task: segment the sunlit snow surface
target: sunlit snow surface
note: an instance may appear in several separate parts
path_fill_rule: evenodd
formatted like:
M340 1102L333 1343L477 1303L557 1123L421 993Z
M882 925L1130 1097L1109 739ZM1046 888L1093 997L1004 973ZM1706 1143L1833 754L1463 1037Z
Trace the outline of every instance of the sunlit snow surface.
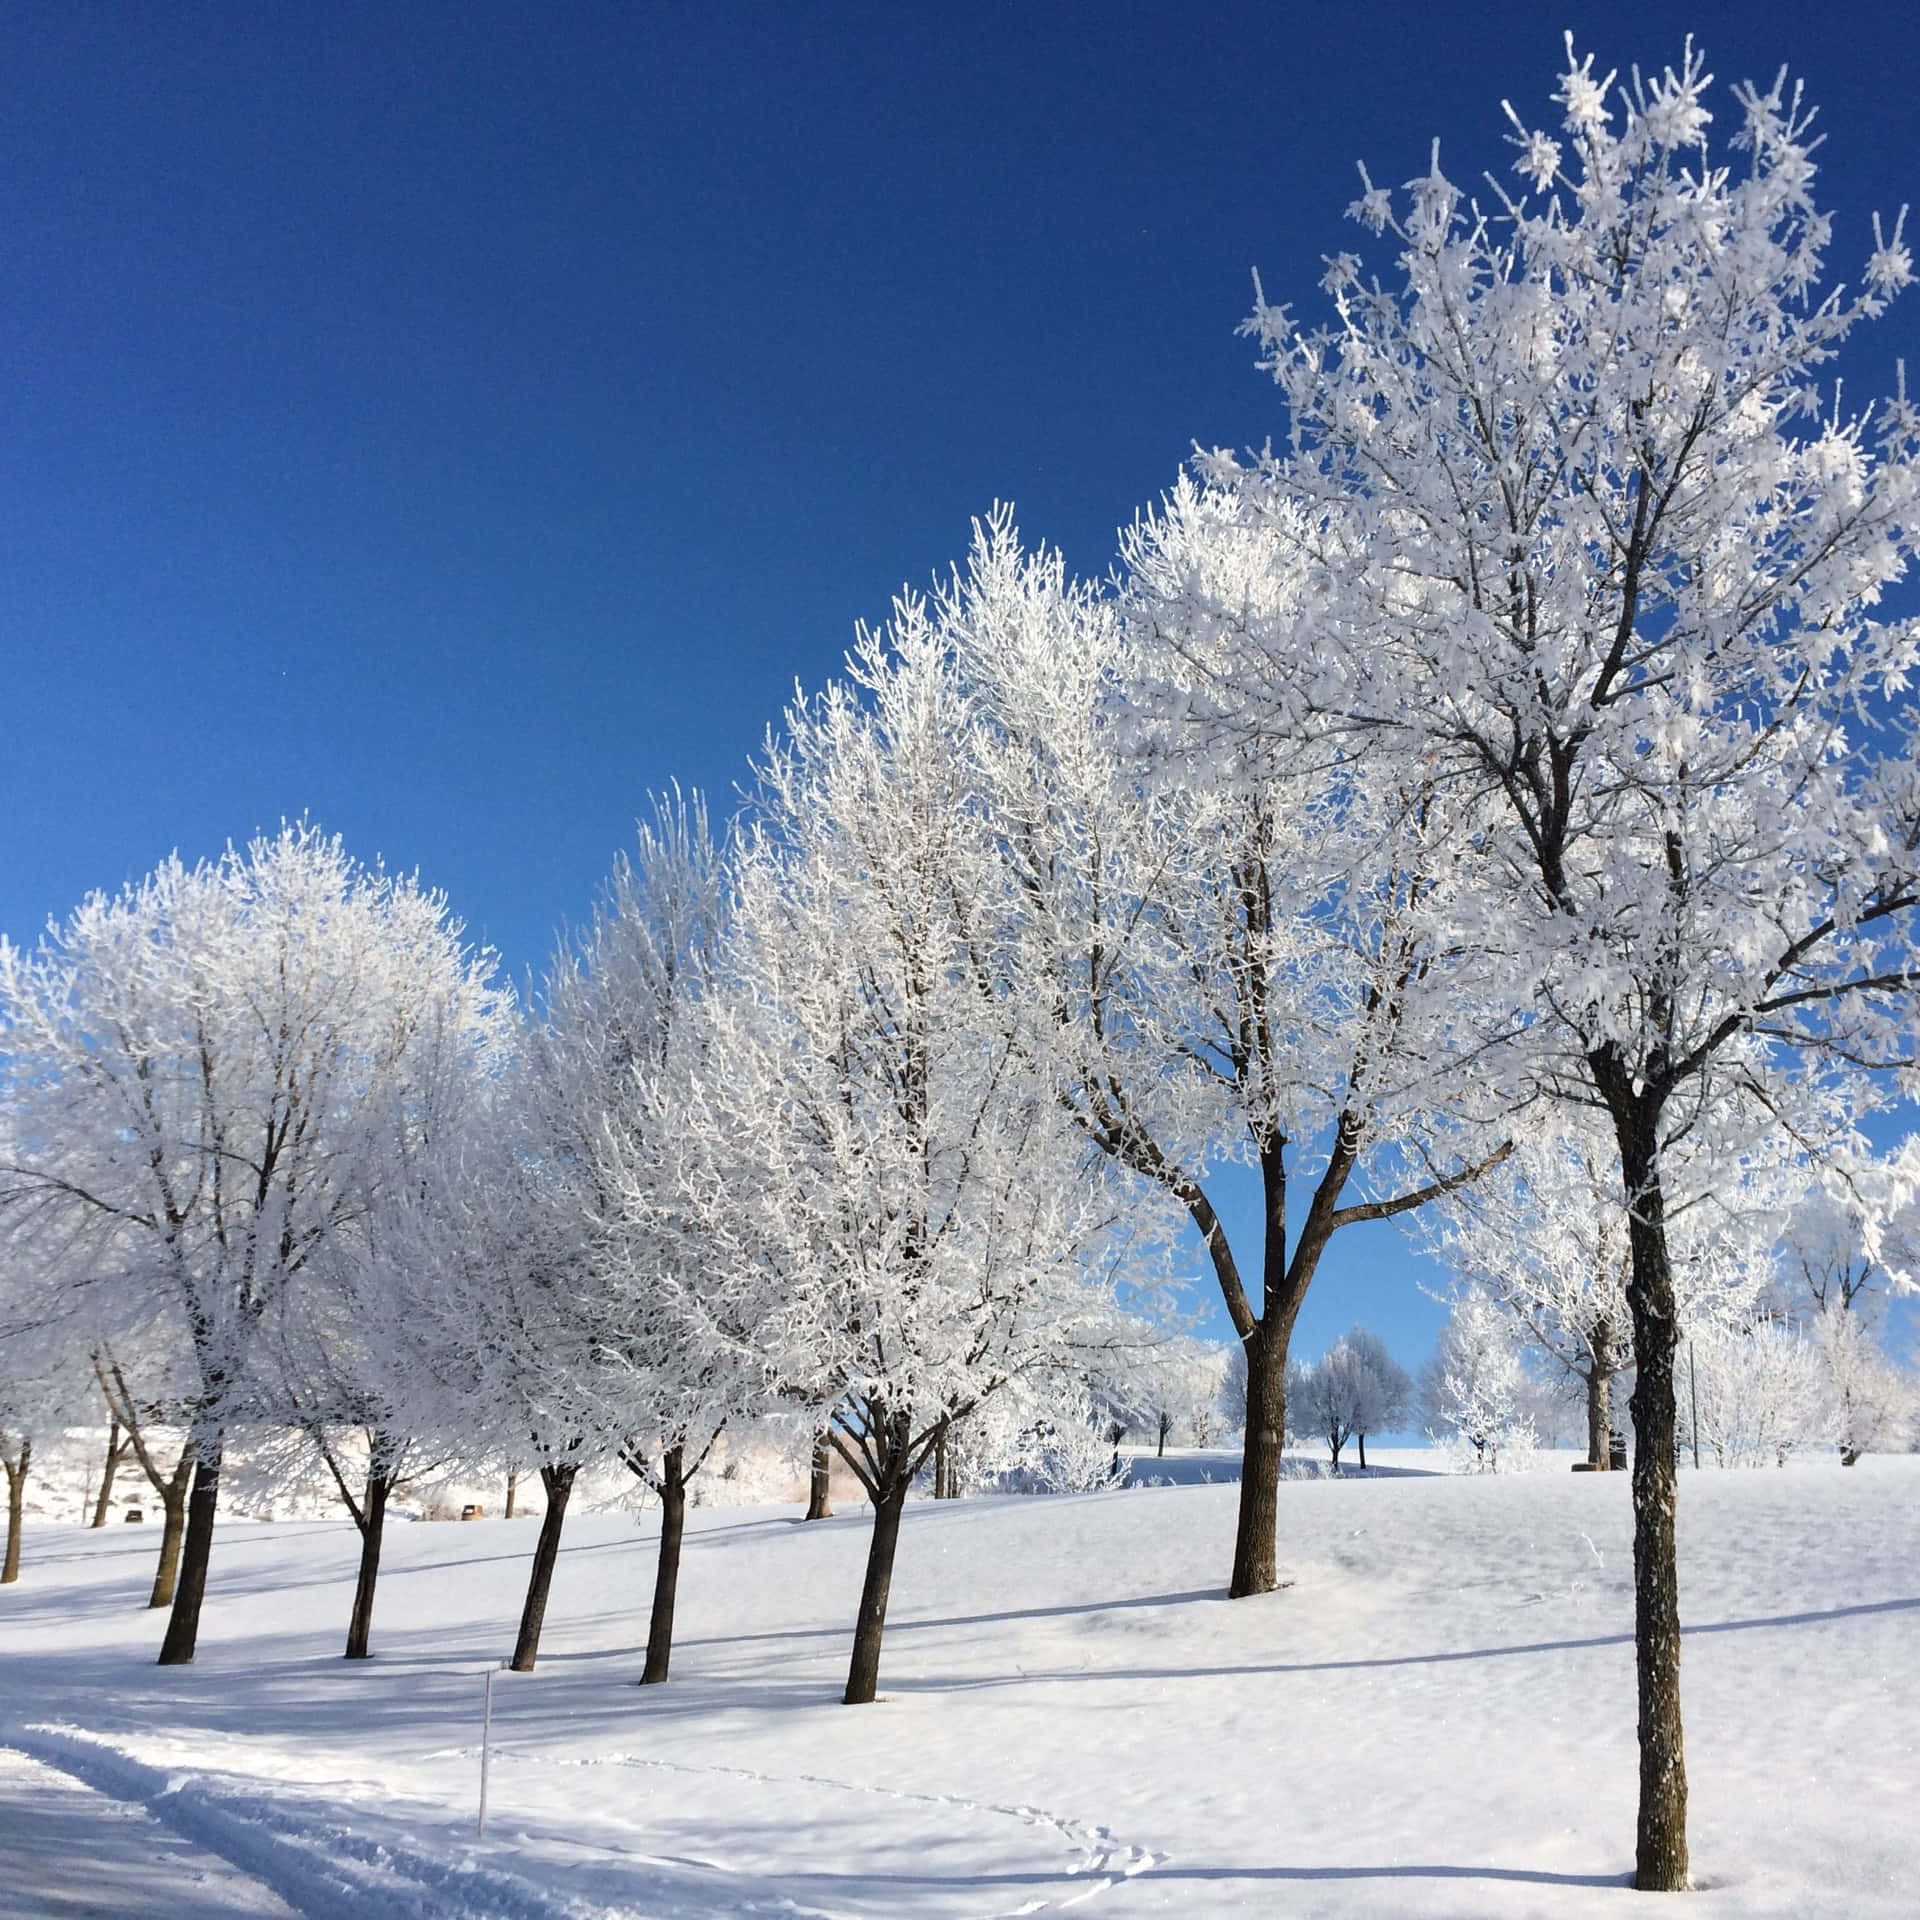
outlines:
M1628 1892L1635 1778L1627 1479L1550 1471L1499 1479L1400 1476L1282 1486L1283 1591L1248 1603L1223 1599L1235 1489L1202 1483L1092 1496L914 1505L903 1534L878 1705L837 1705L867 1534L863 1512L802 1526L790 1510L707 1509L690 1515L672 1682L636 1689L656 1522L591 1516L569 1527L537 1673L497 1680L489 1830L475 1840L481 1672L509 1647L535 1528L531 1521L392 1527L369 1665L340 1661L356 1542L345 1523L223 1524L196 1666L153 1667L160 1618L142 1611L156 1531L34 1526L21 1583L0 1596L0 1740L131 1803L314 1915L835 1915L960 1920L1079 1907L1090 1914L1577 1915L1673 1908ZM1684 1677L1698 1914L1910 1915L1920 1903L1920 1458L1682 1476Z

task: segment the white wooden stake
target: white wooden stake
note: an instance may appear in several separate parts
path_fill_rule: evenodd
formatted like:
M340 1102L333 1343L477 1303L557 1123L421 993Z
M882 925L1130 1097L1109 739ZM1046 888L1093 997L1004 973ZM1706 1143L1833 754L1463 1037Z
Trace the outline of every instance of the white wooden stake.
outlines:
M479 1806L476 1828L476 1836L483 1836L486 1815L490 1748L490 1733L494 1669L490 1667L485 1671L483 1722Z

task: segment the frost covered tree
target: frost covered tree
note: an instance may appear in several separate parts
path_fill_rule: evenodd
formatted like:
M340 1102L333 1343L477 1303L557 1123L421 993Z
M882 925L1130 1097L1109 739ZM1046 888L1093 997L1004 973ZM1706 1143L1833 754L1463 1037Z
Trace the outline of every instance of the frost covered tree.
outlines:
M255 1338L251 1403L254 1418L305 1443L281 1450L285 1467L296 1474L319 1462L360 1535L360 1552L344 1658L370 1658L373 1613L389 1502L408 1485L442 1465L454 1438L430 1430L420 1391L419 1317L413 1289L395 1273L410 1222L463 1141L489 1122L495 1082L511 1059L517 1031L507 1001L500 998L473 1008L466 1020L437 1022L417 1034L405 1097L388 1108L389 1137L371 1143L379 1175L350 1231L336 1232L316 1251L298 1287L286 1289L262 1317Z
M1215 1343L1182 1336L1145 1346L1140 1355L1140 1379L1135 1394L1155 1444L1156 1456L1163 1456L1167 1441L1177 1432L1184 1432L1193 1444L1205 1446L1227 1366L1227 1350Z
M1903 1446L1918 1399L1910 1373L1894 1365L1879 1343L1888 1294L1910 1292L1920 1271L1920 1218L1916 1218L1916 1193L1920 1188L1920 1142L1910 1139L1885 1157L1861 1156L1808 1183L1787 1225L1779 1257L1784 1311L1804 1319L1823 1372L1842 1463L1854 1465L1863 1452Z
M758 1327L769 1374L797 1405L830 1408L830 1441L872 1500L874 1521L845 1701L873 1700L891 1575L908 1488L941 1439L996 1394L1059 1366L1109 1322L1113 1207L1037 1058L1038 1022L1009 965L1019 912L967 776L969 715L940 636L918 603L904 602L886 633L863 632L847 683L794 708L763 760L754 826L739 863L725 991L710 996L712 1071L697 1078L679 1132L690 1227L705 1235L705 1257L681 1281L724 1339L729 1323Z
M532 1049L540 1148L551 1180L582 1220L603 1391L622 1411L617 1457L660 1501L662 1518L642 1685L664 1682L669 1674L681 1546L690 1485L728 1424L766 1410L768 1377L754 1326L688 1311L689 1281L714 1255L697 1217L708 1199L681 1186L690 1164L680 1149L689 1087L703 1074L728 1068L708 1051L715 1032L701 1005L718 968L725 936L727 861L710 835L704 802L677 794L657 799L633 857L618 861L586 927L555 959Z
M1289 1395L1291 1430L1323 1440L1328 1446L1333 1467L1337 1472L1341 1451L1350 1439L1358 1442L1360 1467L1365 1471L1365 1436L1389 1429L1413 1411L1413 1380L1392 1358L1378 1334L1356 1325L1317 1362L1300 1367Z
M344 1653L346 1659L371 1658L372 1619L389 1502L410 1480L440 1464L437 1455L416 1429L411 1409L419 1397L408 1325L392 1313L396 1293L382 1283L386 1265L376 1252L289 1303L258 1341L256 1376L263 1383L256 1405L282 1443L260 1461L269 1480L300 1480L321 1469L330 1480L361 1539Z
M1816 1317L1810 1336L1820 1364L1825 1400L1842 1465L1853 1466L1865 1452L1902 1450L1912 1433L1920 1399L1912 1373L1895 1365L1882 1350L1868 1323L1858 1314L1830 1310Z
M1920 1138L1909 1138L1888 1155L1846 1155L1807 1181L1795 1200L1782 1239L1780 1259L1785 1308L1791 1312L1854 1314L1875 1324L1888 1296L1912 1291L1920 1279Z
M1063 1373L1052 1376L1023 1376L983 1401L952 1433L950 1469L956 1498L964 1487L987 1487L1027 1494L1097 1491L1123 1484L1131 1457L1116 1446L1111 1414L1085 1380Z
M1720 1467L1783 1465L1796 1450L1824 1443L1835 1435L1835 1412L1826 1390L1820 1354L1802 1329L1790 1321L1763 1315L1746 1327L1711 1325L1689 1338L1686 1431Z
M1237 539L1263 539L1315 582L1282 627L1217 606L1185 650L1200 717L1248 742L1286 743L1310 713L1387 769L1417 765L1478 850L1481 911L1460 934L1506 972L1484 1062L1520 1100L1545 1097L1600 1109L1612 1123L1628 1220L1641 1771L1636 1884L1657 1891L1688 1883L1675 1542L1675 1312L1666 1156L1682 1136L1725 1154L1766 1125L1820 1146L1875 1097L1872 1068L1908 1053L1920 795L1913 756L1912 625L1875 614L1914 546L1916 410L1904 398L1848 409L1821 380L1840 344L1913 277L1900 226L1876 229L1858 287L1822 287L1832 222L1814 206L1811 113L1784 80L1734 91L1735 139L1724 157L1711 146L1710 75L1690 45L1679 69L1622 86L1570 52L1553 133L1509 113L1522 184L1475 203L1434 164L1400 197L1369 183L1352 211L1399 254L1384 283L1347 254L1330 265L1331 324L1303 328L1263 298L1253 322L1291 413L1288 445L1260 463L1206 463Z
M1229 1593L1246 1597L1273 1589L1287 1357L1294 1323L1332 1236L1355 1224L1406 1214L1473 1178L1504 1151L1499 1134L1462 1141L1441 1070L1459 1003L1445 928L1452 858L1347 776L1337 757L1310 751L1259 775L1236 763L1142 765L1154 697L1147 668L1190 611L1184 592L1195 573L1214 581L1223 567L1214 548L1163 522L1132 545L1133 584L1124 607L1067 580L1058 555L1025 551L1004 511L978 529L968 565L939 595L927 617L954 653L975 713L976 782L1021 906L1021 994L1049 1013L1048 1065L1076 1127L1157 1211L1185 1222L1204 1250L1240 1344L1246 1385L1239 1508ZM1215 1196L1225 1167L1253 1168L1263 1195L1253 1244L1233 1243Z
M1630 1369L1632 1349L1627 1295L1627 1224L1609 1143L1558 1134L1524 1141L1511 1162L1488 1182L1484 1192L1465 1199L1434 1225L1434 1251L1458 1276L1507 1308L1542 1356L1580 1388L1585 1407L1589 1467L1601 1472L1609 1468L1614 1379Z
M11 1584L19 1578L26 1488L33 1469L36 1448L60 1437L66 1427L87 1412L92 1384L84 1359L60 1328L10 1324L6 1316L10 1302L0 1293L0 1467L4 1467L7 1485L7 1522L4 1551L0 1561L0 1584Z
M628 1413L598 1346L603 1317L587 1217L554 1155L540 1151L545 1094L524 1049L497 1080L456 1155L439 1165L413 1207L392 1217L386 1249L397 1326L404 1328L411 1423L458 1458L537 1470L545 1501L510 1665L517 1672L535 1668L567 1513L580 1473L617 1458Z
M470 1455L536 1465L547 1497L511 1665L524 1672L536 1665L565 1519L581 1472L618 1462L660 1498L662 1518L642 1685L668 1678L687 1491L729 1421L764 1408L768 1369L759 1328L728 1317L737 1300L712 1267L721 1254L699 1219L725 1197L687 1176L687 1087L708 1066L703 1001L721 936L725 863L709 838L702 803L675 795L658 801L632 856L619 859L587 922L556 954L516 1061L444 1178L427 1188L404 1236L400 1264L413 1278L406 1337L439 1398L431 1423ZM711 1312L694 1311L688 1276L705 1286Z
M1423 1372L1420 1399L1434 1436L1445 1440L1456 1460L1473 1471L1496 1472L1530 1464L1537 1436L1526 1407L1528 1383L1520 1337L1512 1316L1475 1284L1469 1283L1456 1297L1433 1359Z
M88 1309L102 1335L161 1319L187 1357L194 1472L178 1581L160 1658L167 1665L193 1658L228 1430L256 1404L255 1336L306 1283L316 1259L361 1230L394 1169L390 1154L418 1094L424 1050L483 1045L499 1005L490 956L469 952L440 895L352 860L340 842L302 823L190 868L177 857L115 895L93 894L31 952L0 947L0 1046L5 1052L12 1135L0 1187L7 1228L28 1243L82 1249L91 1235L106 1278L90 1283Z

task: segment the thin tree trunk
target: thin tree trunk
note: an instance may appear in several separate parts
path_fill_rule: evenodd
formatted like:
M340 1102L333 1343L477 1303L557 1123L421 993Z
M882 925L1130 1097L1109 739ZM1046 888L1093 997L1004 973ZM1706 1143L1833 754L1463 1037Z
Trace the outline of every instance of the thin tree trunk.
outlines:
M110 1429L101 1483L91 1523L93 1529L105 1528L118 1463L125 1449L118 1420L110 1415Z
M874 1501L874 1523L843 1704L870 1704L876 1697L881 1647L900 1526L907 1491L904 1474L891 1470L888 1481Z
M805 1521L834 1517L830 1502L830 1476L831 1452L824 1430L814 1438L810 1466L809 1501Z
M1627 1295L1632 1313L1636 1378L1630 1404L1636 1441L1631 1465L1634 1518L1635 1615L1640 1763L1635 1886L1642 1891L1676 1891L1688 1887L1687 1793L1680 1692L1681 1635L1678 1603L1675 1513L1677 1494L1674 1365L1678 1329L1656 1145L1657 1111L1641 1100L1616 1104L1615 1116L1628 1198L1632 1267Z
M547 1498L514 1653L510 1664L513 1672L530 1672L534 1670L567 1503L578 1471L575 1465L542 1465L540 1473Z
M949 1428L944 1420L939 1429L935 1446L935 1499L950 1500L957 1497L949 1441Z
M121 1368L109 1352L103 1362L100 1355L94 1357L95 1372L113 1418L117 1420L142 1471L160 1501L163 1513L163 1530L155 1577L147 1609L169 1608L174 1600L186 1515L186 1505L196 1457L195 1441L187 1437L171 1473L163 1475L147 1445L137 1404L127 1388Z
M662 1524L644 1670L639 1685L665 1683L669 1675L678 1576L686 1508L686 1484L683 1475L683 1449L677 1447L666 1449L661 1482Z
M1274 1590L1277 1585L1277 1493L1284 1428L1284 1343L1276 1340L1270 1315L1244 1339L1247 1369L1247 1413L1230 1597L1246 1597Z
M163 1510L163 1527L160 1551L148 1606L149 1610L171 1607L175 1592L186 1518L188 1488L191 1480L195 1455L189 1442L169 1480L156 1484Z
M19 1572L25 1484L30 1470L32 1447L31 1441L23 1439L17 1459L4 1462L8 1483L8 1518L4 1557L0 1564L0 1584L17 1583Z
M392 1484L389 1475L369 1468L360 1514L361 1549L357 1581L344 1658L369 1659L371 1620L380 1561L384 1519Z
M193 1660L205 1590L215 1520L224 1447L224 1433L215 1433L206 1447L197 1450L176 1588L158 1664L164 1665L187 1664Z
M1156 1457L1164 1458L1166 1441L1171 1423L1170 1417L1163 1411L1158 1417L1158 1435Z
M504 1509L504 1517L510 1519L515 1517L515 1507L518 1479L517 1469L509 1469L506 1476L506 1485Z
M1611 1436L1611 1372L1595 1358L1585 1380L1590 1468L1596 1471L1610 1470Z
M1358 1449L1358 1459L1359 1469L1364 1473L1366 1469L1365 1444L1365 1433L1357 1433L1355 1437Z

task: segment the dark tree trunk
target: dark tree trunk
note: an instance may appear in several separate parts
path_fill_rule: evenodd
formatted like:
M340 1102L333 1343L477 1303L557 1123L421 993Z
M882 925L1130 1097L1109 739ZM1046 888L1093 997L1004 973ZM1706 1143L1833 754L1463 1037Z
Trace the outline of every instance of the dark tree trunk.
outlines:
M117 1467L126 1447L117 1418L110 1417L110 1429L100 1488L95 1504L91 1525L95 1529L105 1528Z
M677 1447L666 1450L660 1487L662 1502L662 1523L642 1685L665 1683L669 1676L677 1585L686 1510L686 1484L683 1472L683 1450Z
M173 1473L167 1480L154 1483L162 1504L163 1526L160 1550L148 1610L170 1607L174 1598L186 1520L188 1489L191 1481L195 1456L190 1442L184 1449Z
M1332 1470L1337 1474L1339 1469L1340 1454L1344 1444L1344 1437L1337 1437L1329 1440Z
M547 1502L537 1543L515 1649L510 1664L513 1671L526 1673L534 1670L567 1503L578 1471L577 1466L566 1464L540 1467Z
M1171 1420L1168 1414L1163 1412L1158 1416L1157 1450L1156 1457L1163 1458Z
M1357 1433L1355 1437L1358 1450L1358 1462L1360 1470L1364 1473L1366 1469L1365 1444L1365 1433Z
M831 1453L829 1443L824 1431L814 1439L810 1465L809 1502L805 1518L808 1522L833 1516L830 1500L830 1475Z
M176 1589L158 1663L164 1665L187 1664L193 1660L209 1565L224 1447L224 1433L216 1433L205 1446L197 1448Z
M1247 1368L1247 1413L1230 1597L1247 1597L1273 1590L1277 1584L1277 1494L1284 1428L1284 1338L1278 1338L1270 1315L1244 1339Z
M895 1470L875 1500L873 1526L847 1684L843 1704L870 1704L876 1697L882 1640L901 1520L907 1491L905 1475Z
M344 1658L363 1659L370 1657L370 1630L381 1551L384 1517L392 1485L389 1475L369 1469L359 1520L362 1542L357 1581Z
M951 1457L948 1424L943 1421L938 1432L935 1445L934 1495L937 1500L950 1500L958 1497Z
M0 1562L0 1584L10 1584L18 1581L23 1520L24 1490L31 1463L31 1440L23 1440L17 1461L10 1460L5 1463L8 1485L8 1518L4 1557Z
M518 1479L517 1469L509 1469L506 1476L506 1484L504 1508L504 1518L515 1518L515 1507Z
M1635 1443L1631 1465L1634 1518L1635 1615L1640 1767L1635 1886L1642 1891L1675 1891L1688 1887L1687 1791L1680 1695L1680 1640L1675 1515L1677 1494L1674 1359L1677 1346L1677 1322L1657 1152L1658 1109L1643 1096L1625 1096L1603 1087L1613 1107L1627 1193L1632 1266L1627 1293L1632 1314L1636 1381L1630 1401Z

